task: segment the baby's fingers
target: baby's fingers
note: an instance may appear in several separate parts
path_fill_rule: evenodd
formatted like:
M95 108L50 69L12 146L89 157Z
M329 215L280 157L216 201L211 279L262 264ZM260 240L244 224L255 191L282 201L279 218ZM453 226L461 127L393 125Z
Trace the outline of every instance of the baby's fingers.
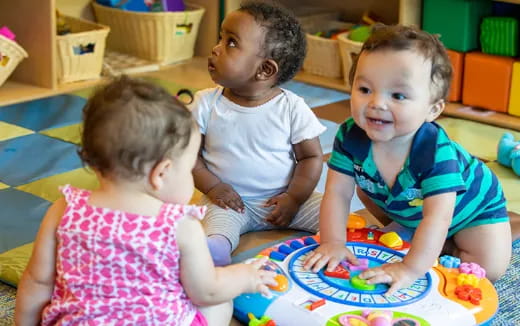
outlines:
M227 209L228 207L228 206L224 200L222 199L217 199L215 203L218 206L224 209Z
M304 267L307 269L311 269L314 273L316 273L324 267L329 261L329 256L327 255L322 254L319 252L314 251Z
M400 283L398 282L394 282L390 287L385 294L385 296L390 296L392 295L398 290L402 287Z
M258 270L267 262L268 258L264 256L260 258L252 260L249 264L255 268L257 270Z
M277 275L277 273L272 271L260 271L260 279L262 283L262 284L276 286L278 285L278 283L275 278Z
M257 288L257 291L263 296L268 299L272 298L273 296L273 295L269 288L265 285L264 284L260 284Z
M243 209L243 205L240 199L232 198L230 198L226 200L226 203L229 207L237 212L242 213Z
M365 279L368 285L369 284L390 283L392 282L392 277L388 274L382 269L378 268L372 268L374 269L369 269L364 272L360 274L360 278Z

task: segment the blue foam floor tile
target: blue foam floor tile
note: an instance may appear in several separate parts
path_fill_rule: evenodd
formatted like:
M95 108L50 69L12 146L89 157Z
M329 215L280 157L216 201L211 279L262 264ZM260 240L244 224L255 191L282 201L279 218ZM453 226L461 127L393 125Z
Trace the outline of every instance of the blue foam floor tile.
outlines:
M336 123L328 120L320 119L319 119L322 124L327 128L325 132L322 133L319 137L320 143L322 147L323 154L327 154L332 152L334 140L338 129L340 125Z
M0 253L30 242L34 240L42 219L46 211L50 205L50 202L31 194L10 188L8 189L0 190Z
M291 91L300 96L304 98L305 102L312 108L329 104L349 99L350 95L347 93L325 88L294 81L290 81L280 86Z
M0 107L0 120L35 131L39 131L52 128L60 127L80 122L82 117L82 110L86 102L84 98L73 95L61 95L38 100Z
M39 134L31 134L24 136L15 138L0 142L0 172L1 170L0 181L1 182L14 187L32 182L39 179L82 167L81 161L77 153L77 147L73 144L43 135Z

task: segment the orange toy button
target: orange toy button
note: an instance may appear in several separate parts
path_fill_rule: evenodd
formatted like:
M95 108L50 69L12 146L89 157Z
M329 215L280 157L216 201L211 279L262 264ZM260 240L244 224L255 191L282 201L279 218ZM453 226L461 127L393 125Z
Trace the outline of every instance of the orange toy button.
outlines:
M275 279L277 283L277 285L269 285L269 289L270 288L275 291L282 292L284 292L288 290L288 279L283 275L279 274L275 276Z

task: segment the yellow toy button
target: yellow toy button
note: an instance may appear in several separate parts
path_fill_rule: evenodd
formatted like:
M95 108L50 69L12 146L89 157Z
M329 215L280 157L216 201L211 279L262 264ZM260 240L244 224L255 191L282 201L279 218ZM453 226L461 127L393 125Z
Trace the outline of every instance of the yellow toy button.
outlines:
M279 274L275 276L275 279L277 283L277 285L269 285L268 287L273 290L276 291L280 292L284 292L288 290L288 279L283 275Z
M379 237L379 242L382 244L390 248L398 248L402 247L403 243L402 239L400 237L397 233L392 231L393 232L388 232Z

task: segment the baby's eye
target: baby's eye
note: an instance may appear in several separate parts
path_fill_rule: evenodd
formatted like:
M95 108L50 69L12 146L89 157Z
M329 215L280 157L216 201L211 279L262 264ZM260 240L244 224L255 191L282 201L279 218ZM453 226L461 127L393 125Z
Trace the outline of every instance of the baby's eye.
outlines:
M364 94L366 94L370 93L370 89L367 87L362 87L364 86L360 87L359 86L359 91Z
M406 96L404 94L400 93L392 93L392 98L398 100L402 100L406 99Z
M232 38L229 38L227 43L229 47L236 47L237 45L236 41Z

